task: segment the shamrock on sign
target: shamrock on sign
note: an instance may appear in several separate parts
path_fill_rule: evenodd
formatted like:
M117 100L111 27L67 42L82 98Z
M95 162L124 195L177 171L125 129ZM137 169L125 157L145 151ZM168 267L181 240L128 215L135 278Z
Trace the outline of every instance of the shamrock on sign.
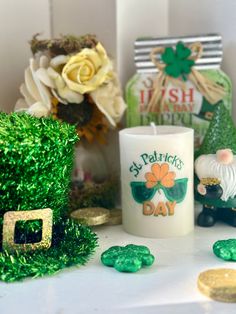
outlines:
M161 59L166 65L165 69L164 69L166 74L175 78L182 76L183 80L186 80L186 74L189 74L191 71L191 67L195 64L194 60L189 59L192 53L191 49L187 48L182 42L178 42L175 50L171 47L167 47L161 57Z
M101 258L102 263L106 266L114 267L117 271L122 272L136 272L144 266L151 266L153 263L155 258L150 252L150 251L146 246L142 246L131 244L124 247L120 246L113 246L109 248L109 249L102 253Z

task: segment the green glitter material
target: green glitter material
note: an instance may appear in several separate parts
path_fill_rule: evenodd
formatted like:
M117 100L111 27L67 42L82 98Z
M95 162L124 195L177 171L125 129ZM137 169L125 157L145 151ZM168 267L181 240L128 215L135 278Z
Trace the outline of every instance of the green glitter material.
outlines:
M1 159L0 168L0 228L4 213L10 210L26 210L49 208L53 209L53 229L52 246L47 250L37 250L30 252L16 252L12 255L6 251L0 252L0 281L12 282L29 277L40 277L44 275L50 275L65 267L85 263L97 245L96 235L88 228L74 223L67 219L69 186L74 156L74 144L79 140L74 126L48 118L36 118L26 114L15 113L8 115L0 112L0 155ZM15 238L16 243L32 243L38 241L42 226L40 219L33 221L19 221Z
M2 218L4 213L11 210L27 210L49 208L53 209L53 218L54 224L57 224L60 218L66 215L68 208L68 198L70 178L73 164L73 158L74 144L78 141L78 137L73 126L48 118L42 118L38 119L27 114L14 113L10 115L4 113L0 113L0 156L1 160L0 167L0 225L2 225ZM32 233L38 232L41 228L39 221L35 221L30 223L21 222L22 231L26 229Z
M232 118L229 112L226 108L222 102L216 105L213 118L210 123L207 133L201 146L197 153L197 157L203 154L212 154L216 153L216 151L220 149L224 149L228 148L232 150L235 155L236 153L236 129L233 122Z
M216 256L224 260L229 261L236 261L236 239L230 239L226 240L220 240L214 243L213 247L213 251Z
M0 252L0 280L7 282L12 282L22 280L28 277L35 277L33 278L41 277L45 275L51 275L66 267L85 264L88 259L93 252L97 245L97 237L89 228L74 223L68 219L60 224L54 232L53 245L47 250L39 250L27 253L17 252L14 254L10 254L7 252Z
M114 246L109 248L109 249L102 253L101 258L102 263L106 266L114 267L117 271L122 272L136 272L144 266L151 266L153 263L155 258L150 252L150 250L145 246L141 246L130 244L124 247L120 246Z

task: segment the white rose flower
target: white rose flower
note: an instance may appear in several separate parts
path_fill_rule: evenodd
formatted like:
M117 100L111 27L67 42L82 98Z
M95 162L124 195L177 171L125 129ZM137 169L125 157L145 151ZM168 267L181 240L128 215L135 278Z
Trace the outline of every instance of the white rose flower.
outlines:
M41 56L39 59L35 59L31 58L29 67L25 71L25 81L20 87L20 91L24 98L20 98L17 102L15 106L15 111L24 111L28 113L37 117L40 117L49 115L51 108L51 95L50 91L47 86L44 85L40 80L36 72L40 69L46 69L49 63L49 59L45 56Z
M127 107L123 99L122 95L121 90L117 76L114 72L113 75L113 79L99 87L95 90L90 93L90 95L100 111L103 113L113 127L115 127L118 122L120 121L123 114Z

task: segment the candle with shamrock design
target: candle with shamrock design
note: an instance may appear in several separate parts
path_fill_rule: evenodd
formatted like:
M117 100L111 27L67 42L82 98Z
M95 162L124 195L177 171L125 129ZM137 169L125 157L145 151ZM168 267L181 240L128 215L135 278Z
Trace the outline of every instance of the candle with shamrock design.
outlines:
M140 236L158 238L184 235L193 230L194 220L193 187L193 129L176 126L139 126L141 127L128 128L120 131L121 184L122 192L123 226L128 233Z

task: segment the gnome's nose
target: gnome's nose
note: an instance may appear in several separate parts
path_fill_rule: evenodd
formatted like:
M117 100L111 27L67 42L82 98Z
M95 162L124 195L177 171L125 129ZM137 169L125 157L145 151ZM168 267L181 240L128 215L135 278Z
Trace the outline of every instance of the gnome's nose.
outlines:
M216 157L218 162L222 164L227 164L225 165L232 163L232 162L234 158L233 153L231 149L221 149L223 150L218 150L216 153Z

